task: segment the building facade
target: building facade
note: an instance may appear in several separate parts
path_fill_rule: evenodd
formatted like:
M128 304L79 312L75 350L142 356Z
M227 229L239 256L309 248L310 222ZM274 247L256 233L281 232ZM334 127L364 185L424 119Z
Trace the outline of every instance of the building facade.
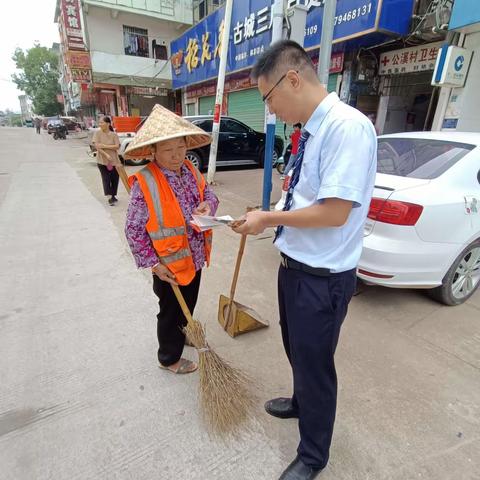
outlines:
M449 43L454 49L455 54L451 59L451 68L454 78L446 79L440 90L440 99L435 118L434 130L456 131L467 131L480 132L480 117L478 113L480 109L480 10L478 0L455 0L449 25L450 39ZM443 64L444 71L448 68L446 58Z
M58 0L55 19L59 26L62 42L63 69L61 82L70 112L76 112L91 122L96 121L100 115L120 116L133 115L148 115L154 104L158 103L175 110L177 102L172 86L170 62L170 42L186 29L192 26L193 20L192 0L82 0Z
M344 101L360 109L376 123L380 107L379 57L381 52L377 47L387 44L386 50L395 46L396 41L409 35L412 16L416 2L409 0L339 0L337 6L328 91L336 91ZM237 118L252 128L263 131L265 122L264 106L257 89L250 79L250 71L256 59L271 43L272 29L272 0L234 0L230 36L223 113ZM172 70L173 88L182 91L183 114L189 115L213 113L219 61L218 53L223 26L224 6L210 14L172 43ZM290 36L301 43L310 54L315 65L318 61L323 15L323 0L285 0L284 36ZM295 17L303 12L304 18L300 38L291 36ZM284 135L284 125L277 123L277 134ZM435 62L434 58L429 61L433 68Z

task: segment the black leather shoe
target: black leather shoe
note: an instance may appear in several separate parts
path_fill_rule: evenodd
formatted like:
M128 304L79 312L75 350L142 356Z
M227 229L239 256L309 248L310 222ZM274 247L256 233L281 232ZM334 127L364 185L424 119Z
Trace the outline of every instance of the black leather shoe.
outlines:
M309 466L304 464L301 459L297 456L294 461L290 464L280 477L279 480L311 480L315 479L322 469L315 469Z
M292 407L292 402L291 398L285 398L281 397L279 398L273 399L266 402L264 407L265 407L266 412L273 416L284 419L291 418L298 418L298 410Z

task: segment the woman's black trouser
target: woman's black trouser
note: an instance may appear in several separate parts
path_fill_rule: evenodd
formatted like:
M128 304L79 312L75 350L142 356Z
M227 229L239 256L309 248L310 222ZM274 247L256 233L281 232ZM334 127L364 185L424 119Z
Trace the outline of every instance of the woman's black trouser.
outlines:
M104 193L104 195L109 196L116 196L118 188L119 180L119 175L115 167L110 171L106 166L101 164L97 164L101 174Z
M153 289L159 300L160 313L157 316L157 336L159 345L158 354L158 360L164 366L169 366L175 364L181 357L183 350L185 341L185 337L182 328L188 323L177 300L170 284L161 280L155 275L153 275ZM190 284L184 286L180 286L180 290L185 299L189 309L192 314L196 305L199 291L201 275L201 270L199 270Z

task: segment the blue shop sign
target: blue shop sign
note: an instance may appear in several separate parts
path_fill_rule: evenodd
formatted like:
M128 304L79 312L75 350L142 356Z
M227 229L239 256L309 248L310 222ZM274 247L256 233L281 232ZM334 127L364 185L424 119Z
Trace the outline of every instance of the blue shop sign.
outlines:
M475 24L480 22L480 10L478 0L455 0L449 24L449 30L461 30L470 27Z
M220 45L223 29L224 7L212 14L171 43L172 61L172 76L174 89L197 83L216 77L218 73ZM338 0L335 20L334 43L342 42L380 31L384 34L400 35L408 32L413 6L413 0ZM251 67L259 56L271 42L272 31L272 8L273 0L234 0L226 72L230 73ZM306 49L318 48L320 44L324 0L287 0L287 7L292 7L300 3L307 6L308 10L304 43Z

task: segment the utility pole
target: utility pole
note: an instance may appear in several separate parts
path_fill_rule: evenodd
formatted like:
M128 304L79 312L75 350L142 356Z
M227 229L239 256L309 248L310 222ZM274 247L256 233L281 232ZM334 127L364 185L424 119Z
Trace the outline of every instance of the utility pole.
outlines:
M216 170L216 163L220 125L221 116L223 101L224 88L229 40L231 21L233 6L233 0L227 0L225 8L224 25L220 55L220 60L217 84L216 99L214 111L214 117L212 129L212 142L210 147L210 151L207 176L207 181L209 184L213 184Z
M334 21L335 17L337 0L325 0L323 14L321 40L319 55L319 60L317 74L322 85L327 88L328 84L333 36L334 30Z
M262 200L262 210L266 211L270 210L270 202L272 187L272 163L275 139L276 116L270 113L266 104L265 106L266 130L266 137L264 159L263 197ZM272 31L272 37L271 42L272 44L282 39L284 7L284 0L275 0L275 1L272 7L272 16L273 20Z

